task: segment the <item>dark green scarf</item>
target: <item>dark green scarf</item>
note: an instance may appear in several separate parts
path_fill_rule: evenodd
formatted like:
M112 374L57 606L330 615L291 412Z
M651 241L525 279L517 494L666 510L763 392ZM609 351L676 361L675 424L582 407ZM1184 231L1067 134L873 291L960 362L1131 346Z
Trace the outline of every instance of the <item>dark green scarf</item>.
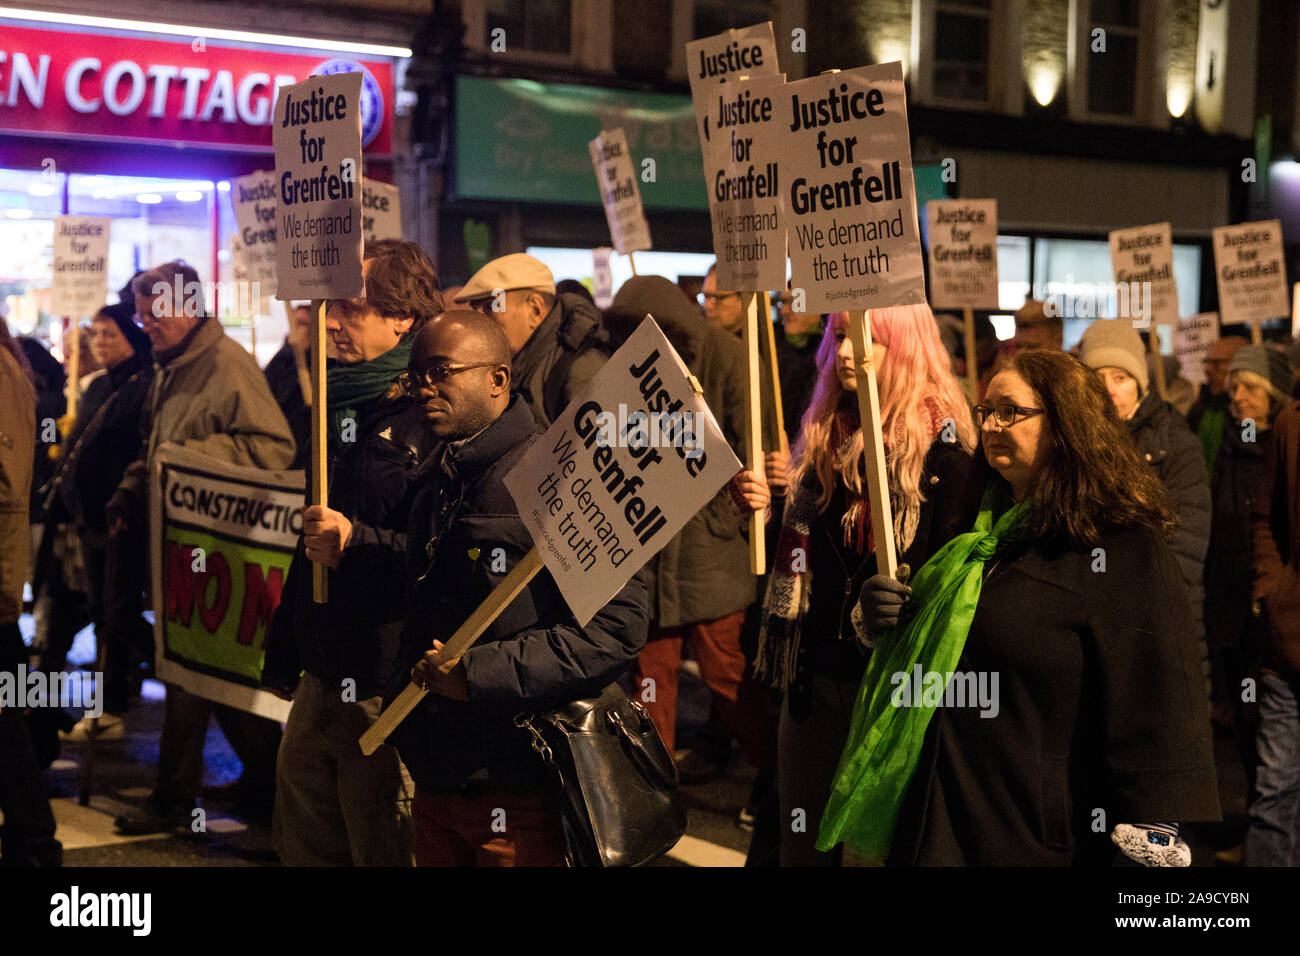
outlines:
M406 370L411 350L410 340L404 340L385 353L371 360L350 364L337 364L327 370L327 397L330 416L331 439L337 441L341 434L343 421L349 417L355 421L359 408L383 395L393 383L399 374Z
M847 744L842 754L819 831L818 848L827 852L840 842L872 861L883 861L890 847L899 810L917 765L927 729L935 708L913 699L908 707L895 704L899 674L910 681L917 664L924 673L952 674L960 659L982 590L984 565L1001 543L1024 525L1027 503L1012 505L1004 482L990 478L972 531L958 536L933 555L912 579L912 597L919 610L902 631L889 631L878 638L856 702Z

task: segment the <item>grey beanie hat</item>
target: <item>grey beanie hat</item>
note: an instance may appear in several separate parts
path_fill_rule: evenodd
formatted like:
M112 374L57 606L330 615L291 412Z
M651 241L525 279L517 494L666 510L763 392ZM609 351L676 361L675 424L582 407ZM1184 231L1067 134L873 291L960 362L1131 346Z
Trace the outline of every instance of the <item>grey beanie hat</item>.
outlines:
M1149 386L1149 379L1145 348L1142 340L1129 321L1121 320L1102 319L1091 324L1085 331L1080 344L1080 357L1083 364L1095 370L1105 367L1118 367L1137 380L1140 395L1145 395Z
M1233 357L1229 366L1228 373L1239 371L1249 371L1265 379L1285 396L1290 392L1292 381L1292 374L1286 355L1274 348L1262 344L1241 347Z

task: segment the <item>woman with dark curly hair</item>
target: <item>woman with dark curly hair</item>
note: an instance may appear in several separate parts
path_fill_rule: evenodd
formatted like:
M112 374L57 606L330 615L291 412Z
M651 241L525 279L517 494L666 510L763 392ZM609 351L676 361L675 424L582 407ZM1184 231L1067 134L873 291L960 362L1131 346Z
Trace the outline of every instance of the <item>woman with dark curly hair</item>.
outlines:
M912 865L1097 865L1115 861L1115 846L1137 834L1143 845L1125 851L1147 863L1186 865L1188 853L1174 828L1131 826L1142 821L1219 819L1217 788L1197 647L1177 562L1166 539L1175 524L1167 491L1134 449L1104 388L1088 368L1062 353L1036 351L1016 354L993 380L977 412L982 442L976 463L991 466L974 530L952 539L915 574L910 589L877 575L864 588L867 618L877 629L896 622L909 594L916 615L877 641L818 841L826 848L841 841L864 856Z

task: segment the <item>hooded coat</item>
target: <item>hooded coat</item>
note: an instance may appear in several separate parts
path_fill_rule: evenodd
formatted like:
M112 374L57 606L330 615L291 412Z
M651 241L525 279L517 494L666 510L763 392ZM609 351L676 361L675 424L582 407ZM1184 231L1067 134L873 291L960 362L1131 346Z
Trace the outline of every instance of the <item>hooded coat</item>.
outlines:
M538 422L547 428L606 362L608 353L599 310L582 296L570 293L558 294L552 309L511 361L513 390L522 397Z
M0 626L11 625L20 618L23 590L27 577L30 547L28 523L30 487L32 480L36 433L36 393L18 361L4 348L0 346Z
M757 578L749 570L747 521L739 515L725 486L648 564L652 578L649 585L651 620L661 629L676 628L691 622L715 620L745 608L757 600ZM704 398L731 448L739 447L748 410L746 358L743 345L731 334L713 327L675 284L657 275L630 278L616 294L611 313L638 320L648 313L652 315L703 389Z

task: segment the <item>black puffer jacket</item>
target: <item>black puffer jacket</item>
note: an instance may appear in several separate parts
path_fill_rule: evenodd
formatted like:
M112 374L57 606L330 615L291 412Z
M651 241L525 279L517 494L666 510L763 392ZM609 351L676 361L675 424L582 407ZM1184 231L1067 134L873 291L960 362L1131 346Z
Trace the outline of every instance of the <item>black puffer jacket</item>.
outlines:
M1253 579L1250 518L1272 443L1272 430L1257 431L1254 441L1243 441L1241 428L1228 422L1216 461L1213 496L1214 504L1210 543L1205 565L1205 590L1204 619L1208 646L1213 662L1214 700L1226 700L1234 693L1230 683L1240 676L1225 665L1230 658L1244 663L1261 658L1266 647L1267 632L1262 619L1252 616L1252 593Z
M330 687L349 677L356 680L356 700L381 694L395 658L401 629L400 609L384 603L357 601L331 583L328 603L319 606L312 600L312 572L300 541L288 572L282 599L271 622L263 671L263 683L281 690L295 687L300 669L309 672ZM357 521L376 524L402 499L410 478L435 442L420 407L407 398L382 396L359 409L355 443L331 443L328 487L330 507Z
M545 767L531 748L528 735L514 725L513 717L598 693L630 666L644 645L648 628L644 582L637 575L584 627L579 627L549 573L543 569L462 657L470 699L464 703L430 693L392 737L416 784L426 790L452 790L472 780L532 793L546 785ZM516 395L507 410L489 427L460 446L438 445L420 468L403 501L379 527L356 523L331 584L363 605L382 604L404 608L406 625L387 697L392 698L408 683L410 667L438 640L446 641L533 545L503 480L540 432L527 407Z
M1211 517L1211 500L1208 475L1200 443L1176 409L1151 392L1144 399L1127 425L1141 452L1169 491L1179 522L1170 543L1181 571L1189 605L1191 623L1198 638L1204 643L1203 596L1203 570L1210 537ZM1203 668L1209 682L1209 664L1207 655Z
M142 447L141 416L153 377L152 359L147 355L134 354L90 383L78 405L78 417L60 458L51 489L57 492L57 500L50 503L56 520L71 519L81 529L98 533L106 533L105 506L117 487L127 467L139 454Z

